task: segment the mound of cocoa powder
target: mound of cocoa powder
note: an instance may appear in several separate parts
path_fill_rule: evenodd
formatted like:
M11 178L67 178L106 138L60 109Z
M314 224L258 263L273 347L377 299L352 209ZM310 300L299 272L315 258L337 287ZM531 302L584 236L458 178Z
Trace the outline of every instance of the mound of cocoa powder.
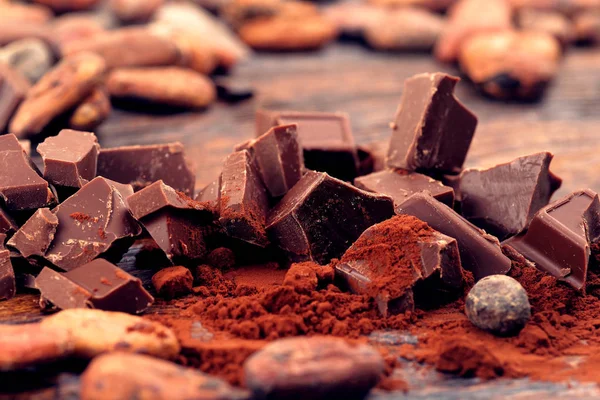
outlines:
M302 274L289 277L287 286L280 271L278 283L266 278L260 266L237 270L229 279L224 276L216 282L219 287L227 286L228 290L207 289L205 296L188 297L177 302L179 309L176 315L153 315L148 317L160 321L173 328L182 344L180 362L218 376L238 385L242 384L241 368L245 359L268 341L288 336L326 334L357 340L377 330L398 330L411 333L420 340L416 346L407 344L388 348L378 345L388 362L388 374L392 373L396 358L425 364L444 372L462 376L490 379L502 377L527 377L540 380L562 381L571 379L600 383L600 374L596 372L600 364L600 329L600 300L597 296L600 280L595 271L591 270L586 295L580 294L567 285L531 266L520 255L507 253L514 260L509 275L518 280L527 291L532 307L532 317L527 326L515 337L500 338L478 329L469 322L464 313L464 298L473 283L472 275L465 273L466 283L459 298L437 308L416 311L385 318L381 317L374 301L368 296L343 292L333 284L307 291L307 287L314 287L314 277L308 273L309 285L300 284ZM406 389L406 384L400 380L386 379L378 386L383 389ZM589 356L575 367L566 363L568 356ZM398 226L398 232L407 228ZM323 268L313 264L311 268Z

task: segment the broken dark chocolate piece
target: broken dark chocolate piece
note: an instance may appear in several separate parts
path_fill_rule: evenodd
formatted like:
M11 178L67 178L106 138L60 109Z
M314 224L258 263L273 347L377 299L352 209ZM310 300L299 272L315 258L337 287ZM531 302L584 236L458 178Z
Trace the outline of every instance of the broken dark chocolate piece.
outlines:
M213 208L218 208L219 204L220 190L221 176L220 176L212 182L201 190L198 194L195 200L199 202L202 202Z
M496 274L506 274L511 268L511 260L502 253L498 239L473 225L446 205L434 199L431 195L419 193L412 196L398 207L396 211L400 214L406 214L415 216L425 222L434 229L457 240L463 268L472 272L477 281L486 276Z
M389 197L364 191L324 173L309 171L303 177L283 198L271 212L267 224L267 229L273 241L288 254L291 261L296 262L312 260L325 265L333 258L340 257L353 242L370 226L393 216L393 200Z
M134 193L131 186L117 183L101 177L97 177L82 187L79 191L52 210L59 222L54 238L44 257L56 266L64 270L71 270L89 262L103 253L109 250L113 243L119 239L132 237L140 234L142 230L130 213L125 201L126 197Z
M7 210L27 210L39 208L51 205L55 202L56 197L48 183L39 175L41 175L24 151L15 136L11 134L9 135L0 136L0 196L4 201L4 205Z
M428 302L433 303L432 298L439 298L442 292L456 290L462 285L463 277L457 241L432 229L425 223L411 216L396 216L390 219L368 228L346 252L336 267L336 273L345 281L352 292L370 295L376 300L379 310L384 317L390 314L396 314L414 310L415 302L422 296L427 297ZM426 293L419 293L418 283L422 283L431 282L427 287Z
M386 162L388 166L407 170L457 174L461 171L477 125L477 119L454 95L454 88L459 78L441 73L426 73L413 76L405 81L404 92L392 125L392 134Z
M41 291L40 305L44 308L55 307L59 309L80 308L92 308L109 311L117 311L135 314L143 312L153 303L154 299L143 287L141 281L118 267L103 259L97 259L65 273L60 273L48 268L44 268L36 279L36 286Z
M412 173L407 171L387 169L382 171L363 176L355 179L355 186L367 191L384 194L389 196L394 200L395 208L412 195L416 193L427 192L439 201L453 208L454 200L454 192L452 188L443 185L441 182L427 176L417 173Z
M279 112L275 111L259 110L256 115L256 135L260 136L273 126L282 125L297 124L298 136L303 149L305 168L327 173L332 176L345 181L351 181L358 175L359 161L347 114L341 113L304 112L285 111Z
M7 213L7 211L3 209L3 208L0 204L0 234L12 232L17 230L18 226L13 217Z
M590 256L590 244L598 240L600 215L600 202L596 193L588 189L575 192L539 210L531 222L527 231L520 235L509 239L502 243L513 248L535 264L537 268L565 281L578 290L585 291L585 285Z
M517 234L525 229L537 211L547 205L552 195L561 186L561 180L549 171L549 165L554 155L547 152L543 152L517 158L509 163L501 164L485 170L477 169L466 169L461 175L459 191L462 197L462 215L476 225L502 239Z
M269 208L269 200L266 190L252 161L252 157L246 149L229 155L224 164L221 176L220 199L220 217L219 221L229 236L260 247L266 247L269 243L265 228L267 215Z
M278 197L283 195L293 187L301 178L304 171L304 163L302 149L298 141L297 125L282 125L270 129L264 134L256 139L244 143L243 148L248 150L251 154L265 186L272 197Z
M23 257L28 258L33 256L44 257L48 248L53 241L59 222L57 216L51 212L48 208L40 208L24 223L10 239L6 244L18 250Z
M25 96L31 85L25 77L18 71L1 62L0 65L0 134L4 133L10 119Z
M4 244L6 237L5 233L0 233L0 300L9 299L15 296L16 290L16 280L10 256L10 251L5 248Z
M205 237L213 221L213 214L203 204L193 200L181 192L177 192L161 180L127 197L127 203L134 217L139 220L158 245L165 253L170 260L176 259L180 257L187 259L196 259L203 258L206 254L206 246Z
M193 166L185 156L183 144L177 142L172 143L137 146L127 146L105 149L101 149L98 158L98 175L118 182L132 185L136 191L141 189L159 180L163 180L165 184L190 196L193 195L195 183L195 174Z
M54 185L76 188L80 188L96 176L97 162L99 147L96 136L90 132L85 132L66 129L64 129L56 136L48 138L36 148L44 163L44 178Z

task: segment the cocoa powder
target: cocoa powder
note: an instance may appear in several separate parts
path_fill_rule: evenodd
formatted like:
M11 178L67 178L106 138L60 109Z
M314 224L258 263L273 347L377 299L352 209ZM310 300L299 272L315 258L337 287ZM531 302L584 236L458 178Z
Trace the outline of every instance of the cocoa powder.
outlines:
M458 299L438 307L384 318L380 316L376 304L369 296L346 293L332 284L306 292L306 285L299 284L305 274L313 286L314 275L297 273L283 284L283 277L276 283L263 277L258 279L260 267L236 270L234 275L223 276L217 281L222 287L226 281L227 290L207 289L206 297L188 297L176 303L179 308L177 316L152 315L148 317L163 322L174 330L183 347L179 362L219 376L236 385L242 385L242 367L244 360L271 340L298 335L330 335L361 340L371 332L383 330L399 330L416 336L419 344L388 347L377 345L388 362L387 376L377 387L386 390L408 389L407 383L391 375L399 359L426 364L441 371L467 377L478 377L483 379L528 377L534 380L558 381L575 380L600 383L600 374L595 372L600 364L600 337L600 301L599 297L600 279L593 270L588 280L587 295L581 295L556 279L537 270L521 257L505 249L513 264L509 275L518 280L527 291L532 307L532 318L524 329L515 337L500 338L476 328L464 315L464 297L473 284L473 277L465 273L465 284ZM568 364L565 357L582 356L582 362L574 366ZM397 231L407 229L398 224ZM311 268L323 268L313 264Z

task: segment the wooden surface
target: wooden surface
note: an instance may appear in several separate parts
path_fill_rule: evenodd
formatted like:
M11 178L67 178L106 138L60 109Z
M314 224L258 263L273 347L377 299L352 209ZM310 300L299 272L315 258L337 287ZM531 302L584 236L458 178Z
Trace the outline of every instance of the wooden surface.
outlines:
M236 69L234 76L254 87L257 93L253 99L234 105L220 103L201 113L183 113L168 115L151 115L116 110L97 132L102 146L109 147L121 145L180 141L185 144L187 153L197 166L197 190L218 175L222 160L235 144L254 135L254 111L260 107L279 109L342 111L349 113L355 137L359 144L386 139L390 132L389 126L402 92L404 80L415 73L441 71L457 73L452 67L438 65L427 55L393 54L375 53L355 45L339 44L318 53L258 55ZM479 118L479 126L467 160L467 166L485 166L510 160L517 156L546 149L555 153L552 170L564 179L559 195L583 187L600 191L600 51L592 49L574 49L566 57L557 78L544 99L538 103L503 103L483 98L467 82L459 83L457 95ZM550 384L535 385L525 381L501 382L486 386L478 382L441 380L426 374L413 374L415 389L407 398L490 398L491 389L499 399L518 392L524 398L537 397L548 398L566 395L588 397L598 395L597 388ZM40 319L36 296L30 294L0 303L0 322L17 323ZM377 395L377 398L405 398L401 394Z

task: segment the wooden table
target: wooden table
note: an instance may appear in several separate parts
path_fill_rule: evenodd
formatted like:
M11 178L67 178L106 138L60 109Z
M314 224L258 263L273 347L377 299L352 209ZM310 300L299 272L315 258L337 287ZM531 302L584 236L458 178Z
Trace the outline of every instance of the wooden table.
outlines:
M389 125L402 93L404 80L416 73L442 71L457 73L453 67L438 64L427 55L375 53L352 44L338 44L318 53L296 54L259 54L236 69L234 76L249 83L257 90L254 98L236 105L217 104L205 112L153 115L115 110L109 119L96 131L102 146L109 147L122 145L179 141L185 144L186 152L197 165L197 189L213 180L219 173L222 161L235 144L254 135L254 111L259 108L331 111L344 111L350 114L353 131L358 144L387 139L390 133ZM505 103L482 98L468 82L459 83L457 95L479 118L479 125L467 161L467 166L487 166L510 160L520 155L545 150L555 152L552 170L564 179L559 195L581 188L600 190L600 74L600 51L592 49L572 49L566 57L557 78L540 103ZM500 381L486 385L475 381L449 381L431 373L415 373L414 390L407 398L500 398L516 393L525 396L548 398L563 395L585 396L599 395L595 387L532 383L524 381ZM0 322L24 322L40 319L36 295L19 295L14 299L0 303ZM379 398L405 398L400 393L375 396Z

